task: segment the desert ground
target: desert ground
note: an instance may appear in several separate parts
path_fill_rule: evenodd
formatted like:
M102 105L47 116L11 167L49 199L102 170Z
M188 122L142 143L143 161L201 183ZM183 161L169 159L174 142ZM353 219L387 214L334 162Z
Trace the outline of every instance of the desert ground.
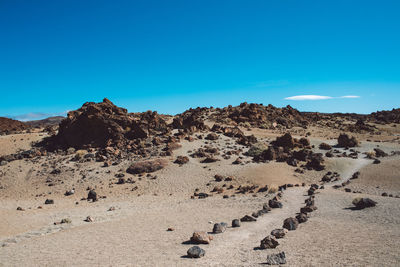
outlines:
M354 148L336 147L341 131L315 125L307 128L295 127L288 129L263 129L256 127L238 126L245 135L254 135L261 144L270 145L286 132L297 140L306 136L310 152L326 154L318 147L322 143L332 145L333 157L323 157L324 170L297 167L278 160L258 161L248 154L251 145L236 143L236 139L217 132L214 139L203 138L215 132L209 129L215 123L207 121L209 128L193 133L193 139L180 139L173 152L162 157L166 163L163 168L149 172L134 174L125 171L135 162L160 157L151 155L141 158L129 154L119 160L117 164L106 164L89 156L92 151L88 148L83 157L75 150L60 152L8 161L0 166L0 266L260 266L264 265L269 255L285 252L287 266L400 266L400 153L400 126L376 125L380 133L347 133L357 138L358 144ZM0 135L0 157L34 148L34 143L49 136L48 132L36 131L28 132ZM279 245L274 248L260 249L260 242L275 229L282 229L285 218L296 217L311 195L317 209L306 214L308 220L278 239ZM189 156L199 149L209 146L218 149L217 161L203 163L203 158ZM195 231L203 231L213 238L208 244L197 244L189 239ZM376 202L376 206L355 210L352 200L360 197L369 198ZM282 204L282 208L273 208L258 216L252 216L274 197ZM205 250L205 256L198 258L189 258L186 251L195 245ZM255 222L242 221L239 227L231 227L232 220L242 218L246 215L257 217ZM214 223L226 222L227 226L222 233L213 233ZM328 172L337 173L336 179L324 182L320 181ZM87 201L89 190L94 190L99 197L97 201ZM173 163L179 156L188 157L188 162L181 164ZM387 154L379 158L373 152L376 147ZM317 185L318 189L309 194L311 184ZM347 156L352 148L358 157ZM52 199L55 204L45 204L46 199ZM206 193L207 197L201 198L199 193ZM64 219L68 219L66 223L59 223ZM350 179L358 172L358 177ZM73 188L73 193L65 194Z

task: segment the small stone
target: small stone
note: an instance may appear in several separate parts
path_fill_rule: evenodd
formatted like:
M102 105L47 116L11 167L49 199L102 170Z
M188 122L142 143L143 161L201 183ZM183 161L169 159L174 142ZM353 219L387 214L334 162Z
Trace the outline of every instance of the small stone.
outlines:
M232 220L232 227L240 227L240 220L239 219L236 219Z
M187 256L190 258L199 258L204 256L205 255L205 251L201 248L198 246L194 246L190 248L189 248L187 252Z
M276 200L272 199L270 199L268 203L270 208L282 208L283 206L284 205L280 202Z
M21 207L17 207L17 210L20 211L24 211L26 210Z
M90 190L88 193L87 201L88 199L88 201L91 200L94 202L98 200L97 195L97 194L94 190Z
M166 230L169 231L174 231L175 229L171 227L170 227Z
M352 201L353 205L358 209L363 209L368 207L372 207L376 206L377 202L374 201L368 198L357 198Z
M63 224L67 223L68 224L72 223L71 219L67 218L63 218L65 219L62 219L60 223Z
M283 228L285 228L289 230L289 231L296 230L299 223L296 218L291 217L286 219L285 219L283 224Z
M279 243L274 236L270 235L266 237L261 241L260 246L261 249L269 249L276 248L279 244Z
M246 215L239 220L242 222L250 222L257 221L254 217L247 215Z
M86 216L88 217L84 220L87 222L94 222L94 218L90 216Z
M277 254L272 254L267 256L267 259L266 264L269 265L277 265L286 264L286 261L285 252L281 252Z
M271 231L271 235L278 239L283 238L288 230L286 229L275 229Z
M190 240L192 242L196 244L209 244L211 242L212 238L212 237L207 234L206 232L202 231L197 231L199 232L194 232Z
M45 205L46 203L47 205L50 204L54 204L54 200L50 199L46 199L45 201Z
M301 213L297 215L296 218L299 223L303 223L307 221L308 219L307 215L305 213Z
M213 233L216 234L225 232L227 225L228 224L221 222L223 223L218 223L214 224L213 229Z

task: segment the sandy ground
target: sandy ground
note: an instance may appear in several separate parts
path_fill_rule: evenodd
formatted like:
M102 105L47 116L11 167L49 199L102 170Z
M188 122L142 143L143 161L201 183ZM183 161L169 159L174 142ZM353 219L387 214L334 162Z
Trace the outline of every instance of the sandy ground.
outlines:
M200 163L198 159L190 158L189 163L181 166L171 163L176 156L185 155L206 143L203 139L192 142L182 141L182 148L176 150L167 167L155 173L156 179L129 175L136 183L117 185L115 175L125 170L129 162L106 168L95 162L83 163L70 162L68 157L58 162L58 158L43 158L37 161L14 161L0 168L0 261L0 266L191 266L260 266L269 254L285 250L288 262L285 266L399 266L400 208L400 198L379 196L383 191L396 195L400 194L400 161L398 157L384 158L381 164L375 164L361 156L357 159L335 157L326 161L327 170L322 172L310 171L300 174L294 172L295 168L283 163L248 163L250 159L241 154L246 165L231 165L237 156L209 164ZM300 225L297 231L290 231L275 250L254 250L263 238L276 228L280 228L285 218L295 216L303 204L307 187L293 187L283 192L283 209L277 209L259 218L257 222L245 223L239 228L228 228L225 233L215 235L210 245L201 245L206 251L206 256L200 259L189 259L184 257L190 245L184 244L195 230L212 231L213 222L229 222L259 209L274 195L264 193L236 194L226 187L250 184L265 185L278 185L286 183L317 183L328 170L338 172L345 181L356 171L361 171L360 178L352 181L347 187L360 190L361 194L346 193L343 189L334 189L328 185L316 195L317 211L312 214L308 222ZM30 137L2 136L0 140L3 154L11 153L19 148L29 148L29 142L41 138L32 133ZM398 142L368 142L364 140L357 151L366 152L378 146L389 153L394 150L400 150ZM349 209L352 199L357 196L371 197L379 203L376 207L357 211ZM211 197L204 199L190 199L195 189L209 193L215 186L222 187L225 183L223 194L212 193ZM95 187L98 194L108 196L94 203L80 200L87 195L87 186ZM230 138L221 137L218 141L207 143L225 150L229 147L238 148ZM258 137L273 140L279 133L257 130ZM233 182L216 182L213 178L215 174L233 176ZM320 137L310 139L317 148L320 142L336 143L333 139ZM57 167L63 169L60 175L50 175L42 169L52 170ZM72 219L72 224L53 225L64 218ZM62 194L74 186L77 193L67 197ZM46 198L55 199L55 205L43 205ZM54 182L54 186L48 187L44 181L50 177ZM83 221L89 215L96 221L90 223ZM17 206L23 207L26 211L16 211ZM168 227L174 227L174 232L166 231ZM231 196L224 200L223 195Z

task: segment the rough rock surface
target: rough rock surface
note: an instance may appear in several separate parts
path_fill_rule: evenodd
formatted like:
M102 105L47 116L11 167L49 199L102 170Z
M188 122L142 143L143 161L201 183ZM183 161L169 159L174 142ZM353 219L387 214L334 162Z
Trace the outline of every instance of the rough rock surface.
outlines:
M198 246L194 246L190 248L189 248L187 252L187 256L190 258L199 258L204 256L205 254L205 253L204 249L203 249Z
M267 259L265 264L270 265L279 265L286 264L286 259L285 252L281 252L277 254L272 254L267 256Z
M131 174L149 173L154 172L163 168L167 165L166 161L162 159L155 159L157 160L142 161L136 162L130 165L126 171Z
M206 232L198 231L196 233L195 231L190 239L191 242L197 244L209 244L211 242L212 238L212 237L207 234Z
M3 117L0 117L0 134L9 134L15 132L21 131L26 129L29 127L25 123L15 120Z

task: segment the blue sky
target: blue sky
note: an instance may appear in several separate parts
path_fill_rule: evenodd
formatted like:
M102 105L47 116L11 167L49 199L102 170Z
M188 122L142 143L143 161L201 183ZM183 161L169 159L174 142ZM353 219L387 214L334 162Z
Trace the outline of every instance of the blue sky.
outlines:
M305 1L268 0L258 1L209 1L205 0L181 1L101 1L76 1L72 0L40 1L0 0L0 91L0 116L28 115L33 117L62 114L66 111L78 108L86 101L101 101L104 96L132 112L150 110L173 114L181 112L190 107L236 105L244 101L284 106L290 105L303 111L370 113L377 110L399 108L400 93L400 1ZM330 96L330 99L310 100L289 100L300 95ZM350 95L359 98L341 98Z

